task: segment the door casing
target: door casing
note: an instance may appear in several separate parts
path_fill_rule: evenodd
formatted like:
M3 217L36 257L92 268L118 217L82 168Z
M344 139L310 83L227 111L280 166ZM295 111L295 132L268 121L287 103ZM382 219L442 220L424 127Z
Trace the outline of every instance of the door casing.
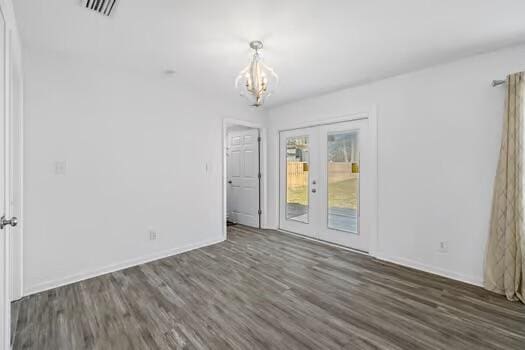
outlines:
M8 119L9 108L8 103L9 99L8 88L9 90L8 75L9 71L8 56L7 50L10 46L7 42L8 38L8 29L3 6L0 10L0 38L1 42L0 61L1 72L0 103L1 118L0 123L0 198L1 202L0 211L0 216L9 215L10 200L9 177L9 147L9 117ZM1 313L0 326L1 349L9 349L10 327L10 316L11 318L10 305L11 280L10 271L10 227L6 226L0 233L0 307Z
M10 175L10 185L11 197L10 206L11 216L15 216L19 219L18 225L10 230L12 233L10 242L11 246L11 290L10 297L11 301L17 300L23 297L23 207L23 131L24 127L23 120L23 86L22 71L20 59L16 57L17 50L13 49L14 42L11 31L9 40L10 48L10 57L9 61L10 65L10 97L9 101L10 121L10 130L8 130L10 137L10 164L11 168Z

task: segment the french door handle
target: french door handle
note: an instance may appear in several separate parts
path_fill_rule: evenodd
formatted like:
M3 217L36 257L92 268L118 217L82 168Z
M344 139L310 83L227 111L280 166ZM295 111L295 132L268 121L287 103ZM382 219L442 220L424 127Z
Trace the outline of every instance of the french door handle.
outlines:
M0 219L0 229L2 229L6 226L9 225L13 227L17 226L18 222L18 218L17 217L13 217L10 219L6 219L4 215Z

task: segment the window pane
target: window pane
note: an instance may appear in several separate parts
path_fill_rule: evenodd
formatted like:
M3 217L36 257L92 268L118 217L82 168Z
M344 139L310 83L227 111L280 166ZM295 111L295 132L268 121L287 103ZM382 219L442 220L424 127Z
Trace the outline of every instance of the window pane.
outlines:
M308 215L309 203L309 153L308 136L300 136L298 137L292 137L287 139L286 159L287 161L287 179L286 184L287 188L286 201L286 218L292 220L308 223L309 219Z
M350 132L330 133L327 140L328 158L327 170L328 178L328 228L355 233L358 233L359 193L359 166L358 131L352 131Z

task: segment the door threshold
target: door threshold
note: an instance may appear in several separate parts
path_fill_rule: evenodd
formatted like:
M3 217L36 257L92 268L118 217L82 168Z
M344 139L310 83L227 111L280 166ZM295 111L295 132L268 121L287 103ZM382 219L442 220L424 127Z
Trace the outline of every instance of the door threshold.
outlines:
M320 243L345 250L363 255L370 256L369 252L364 251L338 244L324 240L316 238L311 237L290 231L279 228L278 227L277 231L287 234L289 234L303 239L312 241Z

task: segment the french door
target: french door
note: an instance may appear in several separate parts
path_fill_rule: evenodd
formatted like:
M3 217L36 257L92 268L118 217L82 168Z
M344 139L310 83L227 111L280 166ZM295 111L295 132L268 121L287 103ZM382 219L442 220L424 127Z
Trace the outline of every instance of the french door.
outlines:
M368 252L370 224L371 187L369 147L368 118L353 121L331 124L280 132L280 228L289 231Z

